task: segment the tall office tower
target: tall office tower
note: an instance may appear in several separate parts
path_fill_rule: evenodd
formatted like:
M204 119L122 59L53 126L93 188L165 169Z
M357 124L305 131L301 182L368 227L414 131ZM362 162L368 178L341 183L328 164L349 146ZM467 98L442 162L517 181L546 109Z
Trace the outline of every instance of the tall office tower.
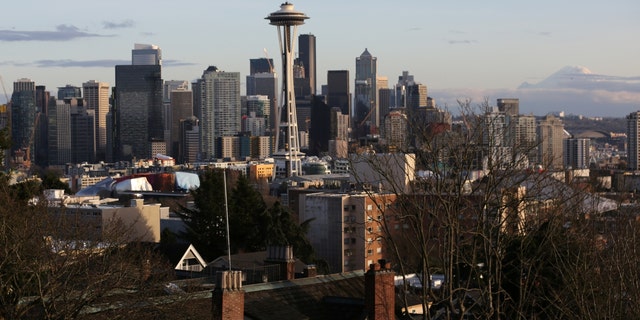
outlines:
M515 130L514 136L514 152L525 156L529 165L537 163L538 151L536 127L536 118L531 114L529 115L518 115L512 118L512 126Z
M171 150L173 149L171 145L172 137L171 137L173 122L171 106L171 95L172 91L177 90L189 90L189 82L185 80L168 80L164 81L163 88L163 109L165 125L165 139L167 142L167 147L166 147L168 154L171 154ZM193 111L191 111L191 115L193 115Z
M164 128L162 94L163 84L160 65L117 65L116 70L116 80L114 106L115 114L115 134L114 141L116 145L115 160L130 160L134 158L143 159L151 158L154 154L152 149L155 145L160 143L164 144Z
M256 58L254 59L250 59L250 75L254 75L260 73L274 73L275 71L273 65L273 59L269 58Z
M515 116L519 115L519 99L515 98L500 98L498 99L497 100L497 104L499 111L503 112L508 115L511 116Z
M71 152L72 148L71 141L71 102L75 99L66 100L58 100L52 98L52 103L49 104L48 129L49 151L48 160L49 158L49 165L63 165L72 162L72 157Z
M396 107L402 107L407 108L408 112L412 110L416 110L420 107L426 107L428 96L426 86L416 82L413 75L410 75L408 71L403 71L396 85Z
M327 73L327 91L326 96L327 106L340 108L342 114L349 115L351 114L351 96L349 82L349 70L329 70Z
M11 155L16 157L15 162L21 163L25 160L32 160L24 158L28 155L34 154L34 137L37 124L36 120L38 111L36 104L36 92L35 83L29 79L23 78L15 82L11 99L10 118L11 116L11 138L12 142Z
M270 14L266 19L270 20L270 24L277 26L279 37L279 47L282 58L283 72L283 105L281 109L281 113L276 115L278 124L276 127L276 151L273 155L276 165L275 175L288 177L302 175L301 158L305 156L300 151L300 146L298 136L298 129L296 107L296 102L294 94L293 69L293 55L295 34L298 26L303 24L308 17L303 13L295 10L292 4L286 2L281 5L280 10ZM280 139L282 133L284 138L284 144ZM284 122L280 120L284 118Z
M94 114L95 128L95 137L96 159L98 161L102 161L106 160L107 136L107 113L108 115L110 105L109 100L111 91L109 83L92 80L83 83L83 92L85 105L88 110L93 110Z
M627 140L628 138L627 147L628 169L636 171L636 170L640 170L640 111L635 111L626 116L627 122Z
M96 163L95 116L95 110L89 109L85 106L71 106L70 113L71 143L71 163L81 163L85 162L92 163Z
M308 79L309 91L311 95L315 95L317 90L316 67L316 37L312 34L301 34L298 38L298 60L304 68L305 72L305 78Z
M590 139L574 138L569 139L564 139L563 141L564 147L564 164L565 168L581 169L585 169L589 168L590 162Z
M199 143L200 138L199 121L196 117L191 117L187 119L180 120L180 135L178 147L178 151L179 155L177 159L181 163L193 163L198 161Z
M215 150L221 150L216 147L216 138L227 136L234 136L240 131L241 115L240 82L240 76L239 72L225 72L220 70L214 66L210 66L204 71L202 76L195 85L198 87L197 92L200 96L195 99L199 101L199 106L201 116L200 121L200 131L201 137L200 144L201 160L205 161L219 157Z
M146 44L134 44L134 48L132 51L132 65L162 65L162 54L161 50L158 46L154 45Z
M563 122L558 118L550 114L543 119L539 121L537 129L539 145L538 154L539 152L539 163L552 170L559 170L563 168L563 150L564 128Z
M354 106L355 110L353 115L354 123L353 127L358 137L371 133L371 128L379 128L379 113L377 101L377 58L372 56L366 48L360 56L356 58L355 83L355 99Z
M275 134L276 122L276 115L279 115L278 92L277 73L258 73L246 77L246 92L247 96L257 95L268 96L270 108L269 113L269 118L267 122L267 130L270 136L271 135Z
M316 156L320 155L328 151L328 141L332 139L331 134L331 111L332 107L326 104L320 96L314 96L312 101L309 118L313 119L313 123L309 130L309 145L308 154Z
M82 88L68 84L66 86L62 87L58 87L58 93L57 98L58 100L62 100L70 98L81 98L82 96Z
M186 87L182 86L172 90L170 94L170 113L171 125L169 126L170 130L170 144L167 153L176 159L179 159L179 147L181 131L180 130L180 125L182 120L193 118L193 92Z
M36 128L36 134L34 143L35 151L35 164L41 167L45 167L48 162L48 136L47 129L48 123L47 119L49 98L50 98L50 92L46 91L46 87L43 85L36 85L36 102L37 112L39 112L37 123L38 123L38 128Z

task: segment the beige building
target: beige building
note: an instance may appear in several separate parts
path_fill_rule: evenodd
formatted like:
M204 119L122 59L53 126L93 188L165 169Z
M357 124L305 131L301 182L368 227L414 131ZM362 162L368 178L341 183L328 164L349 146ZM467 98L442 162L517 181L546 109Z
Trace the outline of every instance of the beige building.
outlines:
M168 216L169 207L163 207L159 204L144 204L144 199L131 199L130 206L108 205L99 204L99 200L94 197L90 197L86 199L78 199L82 203L66 204L70 198L58 201L50 201L49 211L63 214L74 221L80 221L85 226L93 226L97 232L86 236L97 237L103 240L125 237L127 241L156 242L160 242L161 226L161 216ZM97 204L93 204L94 200L98 202Z
M109 83L103 82L98 82L94 80L90 80L90 81L83 83L83 96L87 109L95 111L95 128L96 154L98 160L105 160L107 141L107 122L106 118L109 111L109 99L111 92Z
M380 192L397 194L408 193L411 191L411 184L415 179L415 154L393 153L375 154L377 153L363 153L361 154L352 154L350 157L352 172L351 182L357 184L369 187Z
M563 150L564 128L563 122L558 118L553 115L549 114L544 119L539 121L537 130L538 134L539 147L538 151L540 164L546 168L553 170L561 170L563 167Z
M307 236L319 258L327 261L331 273L361 270L381 259L385 259L384 236L384 210L395 200L395 195L370 195L365 193L349 194L321 193L301 194L299 206L301 222L312 218Z

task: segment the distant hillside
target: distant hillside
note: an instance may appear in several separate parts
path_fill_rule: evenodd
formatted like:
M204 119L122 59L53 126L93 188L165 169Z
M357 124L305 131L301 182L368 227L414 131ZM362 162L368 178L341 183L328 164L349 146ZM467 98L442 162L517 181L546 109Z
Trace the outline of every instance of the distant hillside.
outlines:
M593 120L585 118L581 119L571 116L573 117L568 117L562 118L565 125L565 130L574 135L583 132L591 130L596 131L600 131L608 133L611 132L622 133L626 132L626 118L602 118L602 120Z

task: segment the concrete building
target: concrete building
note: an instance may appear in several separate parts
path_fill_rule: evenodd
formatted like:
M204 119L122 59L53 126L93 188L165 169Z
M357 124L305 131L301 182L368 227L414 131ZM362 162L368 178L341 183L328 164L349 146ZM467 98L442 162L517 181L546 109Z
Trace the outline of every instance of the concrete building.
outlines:
M132 51L132 65L162 65L162 54L161 50L158 46L150 44L134 44L134 48Z
M564 129L564 125L562 121L553 115L549 114L544 119L539 121L537 131L539 144L538 155L539 163L545 167L554 170L561 170L563 167L563 149Z
M573 138L569 139L564 139L563 142L564 156L563 163L565 168L580 169L585 169L589 168L590 162L590 139L582 138Z
M299 211L300 221L312 219L307 236L319 258L326 260L331 273L366 269L367 266L385 257L383 237L384 210L387 206L381 204L392 204L396 195L371 195L364 193L352 194L320 193L300 194Z
M408 135L408 122L407 115L403 111L395 110L387 114L384 120L384 136L386 144L389 148L398 151L407 151L409 139Z
M350 154L352 175L351 182L365 184L361 187L368 188L384 193L386 192L397 194L409 193L411 190L411 184L415 179L416 161L415 154L391 153L364 153L360 154Z
M12 139L11 155L14 156L18 152L24 155L27 151L31 154L35 154L34 141L33 137L37 126L36 121L37 117L36 102L36 93L35 82L29 79L23 78L14 82L11 100L10 116L11 118L11 141ZM24 159L19 160L21 163Z

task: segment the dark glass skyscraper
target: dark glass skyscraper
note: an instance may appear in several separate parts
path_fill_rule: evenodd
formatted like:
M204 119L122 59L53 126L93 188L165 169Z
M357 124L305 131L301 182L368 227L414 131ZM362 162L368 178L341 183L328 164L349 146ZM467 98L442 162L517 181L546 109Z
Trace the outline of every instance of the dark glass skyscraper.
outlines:
M302 65L305 71L305 78L308 79L308 84L310 88L310 94L315 96L317 83L316 80L316 37L312 34L301 34L298 38L299 45L298 60Z
M342 114L348 115L351 114L351 104L349 80L349 70L329 70L327 74L327 106L340 108Z
M19 150L33 154L34 150L34 141L33 137L35 133L37 111L36 100L36 92L35 83L29 79L20 79L14 83L14 87L11 99L11 119L12 155Z
M115 134L116 160L129 160L133 158L148 158L152 156L151 148L153 142L164 142L163 101L163 81L161 77L161 65L117 65L116 70L115 103Z
M355 108L353 116L354 122L354 129L357 136L363 136L369 134L372 127L377 128L379 124L378 117L377 100L377 58L372 56L366 48L360 56L356 58L355 85Z

